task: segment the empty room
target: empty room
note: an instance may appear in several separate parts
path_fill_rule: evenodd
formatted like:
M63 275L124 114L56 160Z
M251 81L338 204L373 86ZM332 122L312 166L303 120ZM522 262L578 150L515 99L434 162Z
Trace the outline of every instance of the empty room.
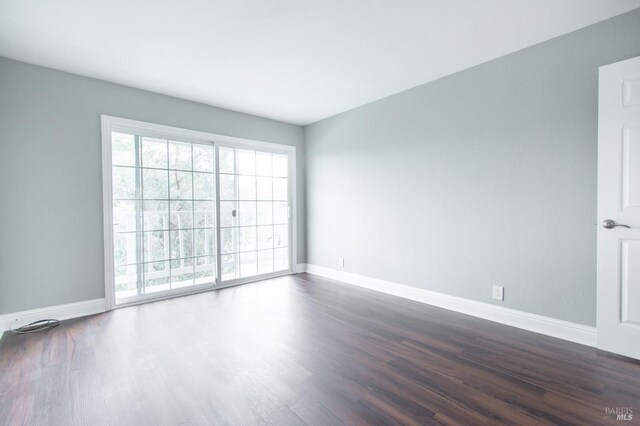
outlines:
M640 424L640 0L188 0L184 1L116 0L0 0L0 426L29 425L605 425Z

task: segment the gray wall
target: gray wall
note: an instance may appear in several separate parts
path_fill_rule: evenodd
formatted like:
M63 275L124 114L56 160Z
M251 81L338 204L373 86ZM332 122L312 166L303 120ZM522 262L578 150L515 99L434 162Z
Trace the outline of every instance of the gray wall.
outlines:
M596 199L597 141L597 75L599 66L640 55L640 14L638 10L509 55L308 126L306 130L307 259L308 263L337 269L337 257L345 257L345 271L588 325L596 324ZM505 302L491 301L491 286L496 284L505 286Z
M102 216L102 188L100 114L104 114L203 131L292 145L296 146L298 155L298 195L300 217L304 218L304 141L301 127L191 102L0 58L0 314L103 297L104 293ZM305 251L304 224L300 219L298 226L299 262L304 262Z

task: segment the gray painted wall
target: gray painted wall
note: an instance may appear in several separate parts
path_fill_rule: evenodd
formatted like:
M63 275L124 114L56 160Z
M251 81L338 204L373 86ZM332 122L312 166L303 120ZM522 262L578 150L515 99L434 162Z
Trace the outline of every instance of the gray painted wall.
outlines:
M298 158L297 182L298 186L299 217L304 218L304 141L301 127L213 107L0 58L0 224L0 314L104 297L103 263L101 142L100 115L104 114L203 131L297 146ZM298 224L298 262L304 262L305 254L304 224L301 219Z
M640 55L640 9L308 126L306 132L307 258L308 263L337 269L337 257L345 257L345 271L588 325L596 325L596 193L597 141L597 75L599 66ZM505 302L491 301L491 287L495 284L505 286Z

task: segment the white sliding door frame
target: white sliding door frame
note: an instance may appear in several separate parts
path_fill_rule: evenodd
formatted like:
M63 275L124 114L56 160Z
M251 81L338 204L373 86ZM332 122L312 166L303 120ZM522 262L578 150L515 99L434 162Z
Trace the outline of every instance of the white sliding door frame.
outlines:
M297 262L297 210L296 187L296 148L292 146L191 130L110 116L101 115L102 133L103 208L104 259L105 297L107 310L157 300L228 287L294 273ZM201 284L169 291L136 296L134 301L116 304L115 289L114 255L113 202L112 173L112 132L121 132L145 137L175 140L198 144L210 144L214 146L216 209L215 216L216 226L216 281L210 284ZM289 224L289 270L230 280L222 282L221 273L220 201L219 164L218 150L219 146L275 153L287 154L289 161L289 203L290 207Z

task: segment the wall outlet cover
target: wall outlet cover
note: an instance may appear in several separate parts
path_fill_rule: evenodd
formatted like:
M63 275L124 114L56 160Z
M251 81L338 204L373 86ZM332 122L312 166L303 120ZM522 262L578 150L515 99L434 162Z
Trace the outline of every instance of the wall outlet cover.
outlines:
M504 301L504 287L495 285L493 287L493 299Z

